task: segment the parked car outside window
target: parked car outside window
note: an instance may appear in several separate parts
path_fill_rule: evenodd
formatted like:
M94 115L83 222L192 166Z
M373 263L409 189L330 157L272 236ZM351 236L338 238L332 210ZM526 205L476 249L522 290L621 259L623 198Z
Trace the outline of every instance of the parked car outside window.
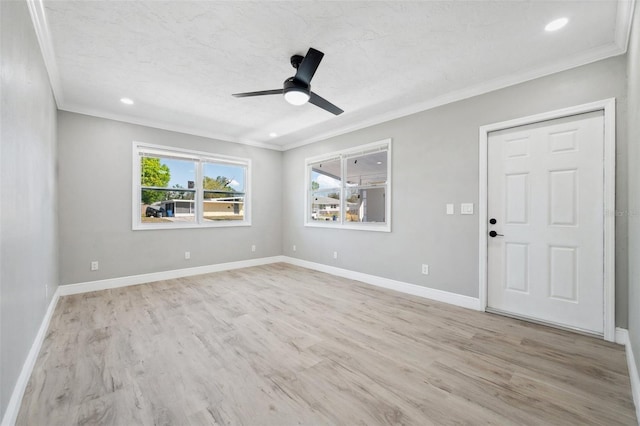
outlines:
M162 207L157 208L152 206L148 206L146 209L145 213L146 217L158 217L160 218L166 216L166 212L164 208Z

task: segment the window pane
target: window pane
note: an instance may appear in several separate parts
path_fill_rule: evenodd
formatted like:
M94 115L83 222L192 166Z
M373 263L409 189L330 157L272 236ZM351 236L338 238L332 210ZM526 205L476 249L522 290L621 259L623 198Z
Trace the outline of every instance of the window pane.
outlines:
M386 187L378 187L376 188L351 188L346 192L345 215L345 222L385 222L385 209Z
M226 194L205 192L205 198L203 202L203 216L206 221L235 220L244 220L244 194L240 193L232 193Z
M310 190L314 191L341 188L341 162L339 159L312 165L311 168L311 174L310 178L311 186Z
M205 190L223 192L245 192L245 166L232 165L219 163L203 163L203 189Z
M311 200L311 219L314 221L340 221L340 191L316 191L312 193Z
M347 186L357 185L356 186L378 185L385 184L387 180L387 151L381 151L356 157L351 157L346 160L346 182Z
M141 192L140 196L141 208L141 223L162 223L195 222L195 191L194 186L196 165L195 161L170 158L141 156Z
M154 190L142 189L141 194L141 222L146 223L164 223L191 222L195 222L195 209L194 192L186 191L177 191L169 189ZM148 200L156 200L152 202L148 202Z
M190 189L194 188L196 164L194 161L159 157L150 157L146 156L140 158L141 164L141 186L146 187L163 188Z
M244 197L246 168L242 166L219 163L203 163L203 218L207 221L236 220L244 220Z

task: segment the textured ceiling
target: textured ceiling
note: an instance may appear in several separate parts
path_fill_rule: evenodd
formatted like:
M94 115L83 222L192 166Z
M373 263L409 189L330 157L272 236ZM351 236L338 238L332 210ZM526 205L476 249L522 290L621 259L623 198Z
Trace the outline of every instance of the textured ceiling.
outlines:
M337 1L256 2L240 1L29 1L59 109L83 113L250 144L288 148L406 114L624 52L628 35L628 16L632 3L625 1ZM346 111L337 117L311 105L291 106L280 96L233 98L231 93L281 88L283 80L295 73L288 60L292 54L305 54L310 45L326 54L312 82L312 89ZM552 34L543 30L548 21L564 16L571 20L565 28ZM120 97L131 97L136 103L129 107L119 102Z

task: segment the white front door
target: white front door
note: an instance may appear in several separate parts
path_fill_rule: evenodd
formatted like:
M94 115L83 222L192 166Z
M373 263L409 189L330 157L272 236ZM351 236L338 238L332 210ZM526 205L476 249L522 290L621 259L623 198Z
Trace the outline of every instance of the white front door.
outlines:
M488 140L488 279L487 305L489 309L599 334L604 332L604 119L602 111L593 112L490 133Z

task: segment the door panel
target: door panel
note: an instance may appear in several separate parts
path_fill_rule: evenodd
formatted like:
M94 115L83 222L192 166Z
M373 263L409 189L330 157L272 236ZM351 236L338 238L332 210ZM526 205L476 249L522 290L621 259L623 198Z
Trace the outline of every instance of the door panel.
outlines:
M558 170L550 171L549 176L549 226L577 226L577 186L578 182L577 175L578 172L575 168L570 170Z
M526 244L514 243L505 243L505 275L506 289L527 293L529 292L529 260L528 245Z
M523 173L521 174L514 174L506 175L505 193L506 209L505 222L509 224L528 224L529 200L528 173Z
M488 218L495 218L497 223L489 226L489 231L496 231L498 235L488 239L488 308L600 334L604 331L604 172L604 114L600 111L490 133L488 141Z
M551 246L549 254L550 288L550 297L574 302L578 302L578 294L577 251L577 247L555 247Z

